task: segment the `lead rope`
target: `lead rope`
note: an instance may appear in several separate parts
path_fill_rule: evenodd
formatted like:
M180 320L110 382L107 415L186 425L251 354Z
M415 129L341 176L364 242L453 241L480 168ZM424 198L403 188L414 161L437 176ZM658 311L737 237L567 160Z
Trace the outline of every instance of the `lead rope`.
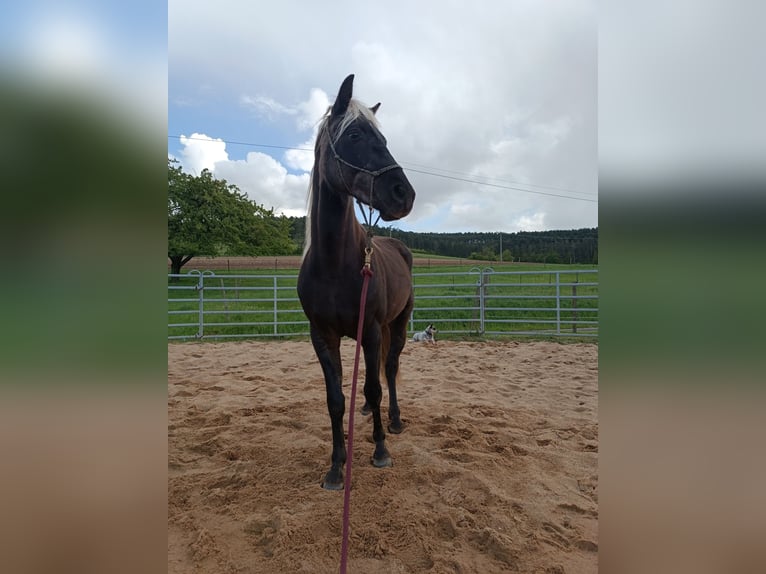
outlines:
M371 268L372 244L372 231L368 228L367 235L367 244L365 248L365 262L361 272L363 276L363 282L360 301L360 307L356 341L356 345L352 381L349 420L347 457L347 466L344 487L344 503L342 527L342 537L340 574L346 574L347 568L350 516L350 496L353 453L353 439L356 391L361 343L365 314L366 301L369 281L373 273Z

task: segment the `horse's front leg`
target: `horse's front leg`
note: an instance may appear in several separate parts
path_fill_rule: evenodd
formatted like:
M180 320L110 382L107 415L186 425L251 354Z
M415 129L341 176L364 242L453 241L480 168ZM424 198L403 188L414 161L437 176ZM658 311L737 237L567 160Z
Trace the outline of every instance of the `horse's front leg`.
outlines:
M364 391L366 402L372 413L373 419L373 438L376 445L371 461L374 466L379 467L392 466L392 459L385 445L385 434L382 423L380 409L380 405L382 397L382 391L380 381L381 330L379 324L374 324L367 327L362 342L365 360L365 380Z
M344 488L343 466L347 457L343 427L343 420L345 409L345 399L342 389L342 369L340 355L340 337L321 335L312 328L311 333L311 340L320 363L325 379L328 411L331 419L331 423L333 444L331 460L331 466L322 483L322 487L329 490L340 490Z

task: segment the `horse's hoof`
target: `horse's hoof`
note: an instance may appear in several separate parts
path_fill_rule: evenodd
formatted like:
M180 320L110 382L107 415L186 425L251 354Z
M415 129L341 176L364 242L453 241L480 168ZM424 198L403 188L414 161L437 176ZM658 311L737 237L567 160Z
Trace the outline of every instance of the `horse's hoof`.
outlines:
M393 422L388 425L388 431L393 434L399 434L403 432L405 428L405 425L400 421L398 424Z
M371 414L372 411L371 410L367 404L364 404L360 410L360 414L364 415L362 416L367 416Z
M393 462L391 457L388 455L380 459L376 459L375 457L371 457L371 463L377 468L382 468L389 467L393 466Z
M389 452L385 446L385 442L382 440L378 442L371 458L371 462L375 467L380 468L391 467L393 463Z
M322 488L333 491L342 490L344 489L344 481L342 472L335 472L331 470L327 474L321 484Z

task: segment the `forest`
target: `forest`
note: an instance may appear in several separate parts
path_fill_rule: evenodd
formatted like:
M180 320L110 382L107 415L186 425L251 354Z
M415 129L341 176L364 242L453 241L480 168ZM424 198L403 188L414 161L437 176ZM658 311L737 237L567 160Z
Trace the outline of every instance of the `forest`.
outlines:
M401 240L412 250L419 253L491 261L498 261L502 258L503 262L528 262L598 264L598 228L586 228L570 230L536 231L510 233L484 232L426 233L402 230L397 228L376 226L373 231L377 235L387 235ZM303 245L305 222L304 216L290 219L291 236L296 245Z

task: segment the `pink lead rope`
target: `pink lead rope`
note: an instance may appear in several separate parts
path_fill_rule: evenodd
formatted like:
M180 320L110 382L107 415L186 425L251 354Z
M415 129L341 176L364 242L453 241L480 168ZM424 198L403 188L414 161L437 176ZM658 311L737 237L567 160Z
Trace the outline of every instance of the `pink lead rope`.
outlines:
M344 487L344 500L341 555L340 574L346 574L347 570L350 512L350 495L353 453L353 440L355 405L355 401L361 343L365 313L366 300L369 280L373 273L370 265L372 250L369 246L365 251L365 264L361 272L364 277L361 295L354 364L350 405L347 456L347 466Z

